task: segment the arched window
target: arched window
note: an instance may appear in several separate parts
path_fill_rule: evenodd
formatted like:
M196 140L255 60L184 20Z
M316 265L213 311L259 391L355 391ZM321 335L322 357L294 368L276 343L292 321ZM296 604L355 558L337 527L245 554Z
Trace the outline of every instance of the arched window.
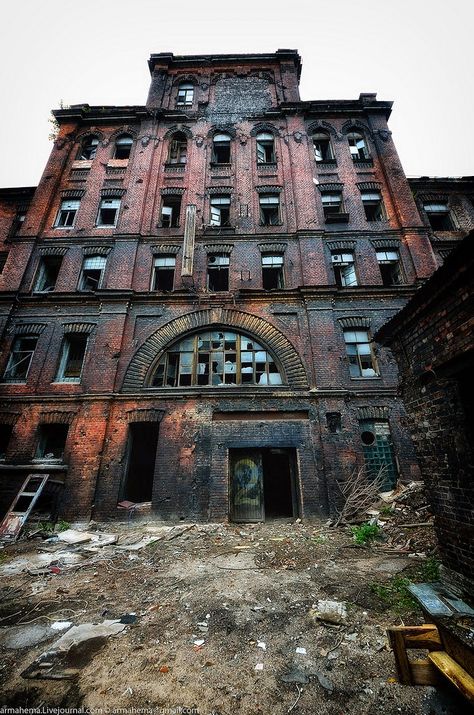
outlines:
M275 154L274 135L269 132L262 132L257 135L256 139L257 145L257 164L270 163L274 163L276 160Z
M365 138L363 134L359 131L353 130L348 133L347 135L350 151L353 161L363 161L368 160L370 156Z
M130 155L133 142L132 136L126 134L122 134L116 139L115 146L114 159L128 159Z
M213 141L212 162L216 164L230 164L230 153L231 139L230 135L222 133L223 134L214 134Z
M184 133L180 132L176 132L172 137L170 142L169 149L169 153L168 162L171 164L186 164L187 156L187 139Z
M82 141L80 149L77 158L79 160L91 160L95 157L99 141L97 137L93 135L89 135Z
M329 134L323 130L312 135L314 150L314 154L316 162L334 161L334 156L333 149L331 143Z
M282 385L282 378L274 358L269 351L250 337L236 332L224 330L202 331L187 337L174 344L160 359L151 378L150 387L249 385Z
M194 85L190 82L181 82L178 87L177 101L176 102L177 106L190 106L193 104L194 90Z

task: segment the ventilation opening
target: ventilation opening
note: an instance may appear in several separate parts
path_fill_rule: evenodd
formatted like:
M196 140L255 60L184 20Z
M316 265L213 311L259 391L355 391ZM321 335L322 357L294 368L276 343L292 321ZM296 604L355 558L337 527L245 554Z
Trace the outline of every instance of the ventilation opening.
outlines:
M151 502L159 429L159 423L143 423L131 423L129 429L129 452L127 472L120 499L136 503Z

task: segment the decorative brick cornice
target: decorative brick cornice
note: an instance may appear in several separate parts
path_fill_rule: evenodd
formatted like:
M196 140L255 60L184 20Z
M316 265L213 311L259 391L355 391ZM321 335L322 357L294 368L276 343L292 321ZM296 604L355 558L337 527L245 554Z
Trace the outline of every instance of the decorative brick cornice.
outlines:
M49 246L47 247L42 247L38 250L41 256L64 256L69 249L69 247Z
M203 329L221 326L225 329L235 329L252 336L275 356L281 366L284 380L289 387L295 389L308 389L308 383L306 373L297 351L285 335L274 326L260 317L232 309L215 307L186 314L169 322L153 333L142 345L135 354L130 363L126 372L123 384L123 392L147 389L150 374L157 359L171 344L181 337Z
M357 411L358 419L361 420L375 419L388 420L390 410L388 406L365 406L363 407L356 407Z
M332 251L341 250L351 250L355 249L356 245L356 241L351 239L346 239L348 240L328 241L324 244Z
M147 408L142 409L138 408L138 409L131 410L126 412L126 418L128 423L155 422L160 422L165 414L165 410L159 410L154 408L146 409Z
M160 192L162 196L171 195L183 195L185 192L187 190L181 187L165 187L167 188L162 188Z
M317 188L322 192L329 191L342 191L344 186L343 183L339 182L328 182L324 183L317 184Z
M86 190L82 189L66 189L61 191L61 198L64 199L81 199L84 195Z
M8 412L3 412L3 410L0 414L0 424L14 426L20 417L20 413Z
M206 190L208 195L231 194L233 191L233 187L229 186L217 186L215 187L210 187Z
M72 411L54 410L49 411L41 412L39 418L39 422L43 424L71 424L74 418L76 413Z
M444 193L422 192L416 192L415 194L416 198L423 202L440 202L447 203L449 199L448 194Z
M83 250L83 254L87 256L94 255L107 256L113 248L110 246L94 246L84 246L82 250Z
M24 323L15 325L10 328L8 332L14 332L15 336L22 335L40 335L45 329L48 325L41 323Z
M82 333L89 334L93 331L96 326L96 324L80 322L72 322L70 323L63 324L64 333Z
M382 183L375 181L369 181L367 182L360 182L356 184L360 192L361 191L371 191L369 190L381 191L382 187Z
M269 242L267 243L259 243L258 246L259 251L263 254L285 253L288 244L281 242Z
M169 244L162 244L158 245L153 245L150 247L152 254L171 254L175 255L178 254L181 248L181 245Z
M185 82L192 83L195 87L198 83L198 79L196 75L192 74L186 74L177 74L172 81L172 85L175 86Z
M126 193L126 189L117 187L110 188L101 188L101 198L120 198Z
M312 122L308 125L307 130L308 135L310 136L315 133L322 131L327 132L333 136L337 136L337 132L335 128L329 123L325 121L321 120L316 121Z
M215 253L230 254L233 250L234 246L233 244L215 243L210 244L206 244L203 246L204 250L208 253Z
M209 131L207 135L209 138L213 138L215 134L228 134L232 138L236 138L236 132L235 128L231 125L222 125L220 126L213 126Z
M341 129L342 133L346 134L355 129L361 131L362 133L371 137L373 136L372 132L367 124L358 119L348 119L343 125Z
M94 127L82 131L77 134L74 141L81 143L88 137L95 138L102 142L104 140L105 136L102 131L98 130Z
M267 132L272 134L276 137L280 136L279 130L273 125L266 122L262 122L255 125L250 132L250 136L254 137L259 134Z
M337 319L343 329L352 329L365 328L370 329L371 325L370 319L366 317L353 316L349 317L343 317Z
M283 188L281 186L269 185L262 185L264 186L259 186L255 187L256 191L259 193L278 193L282 192Z
M399 250L399 239L395 238L388 238L384 239L370 239L370 243L377 249L390 249Z
M178 124L169 128L164 135L164 139L169 139L173 137L173 135L179 132L183 133L188 139L192 139L193 135L191 129L185 125Z

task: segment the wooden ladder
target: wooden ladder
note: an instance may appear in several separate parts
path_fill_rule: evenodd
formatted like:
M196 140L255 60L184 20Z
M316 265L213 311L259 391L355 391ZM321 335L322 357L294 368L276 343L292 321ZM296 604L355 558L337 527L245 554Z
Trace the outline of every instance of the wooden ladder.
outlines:
M27 477L5 516L0 524L0 538L4 540L15 541L18 537L23 527L43 490L44 487L49 478L50 474L29 474Z

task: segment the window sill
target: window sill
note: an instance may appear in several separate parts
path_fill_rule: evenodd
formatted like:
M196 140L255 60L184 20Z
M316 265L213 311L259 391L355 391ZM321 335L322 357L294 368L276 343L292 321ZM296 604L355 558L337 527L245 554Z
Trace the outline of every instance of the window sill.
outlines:
M275 161L273 162L265 162L257 163L257 169L262 169L271 168L273 169L277 167L277 162Z
M259 223L259 226L263 228L273 228L283 226L283 222L277 222L279 223L275 223L269 224Z
M12 384L19 385L17 384L22 384L26 385L28 380L24 379L7 378L3 378L0 380L0 384L5 385Z
M382 376L378 375L373 375L375 376L370 376L363 377L365 376L354 377L350 377L351 380L359 381L366 380L380 380Z
M98 224L93 228L104 229L113 229L117 227L117 224Z
M62 226L56 225L52 227L52 229L57 230L63 230L67 231L74 230L75 226Z
M373 167L373 162L372 158L367 158L369 159L353 159L353 163L355 167L362 168L369 167Z
M186 163L175 163L177 164L165 162L164 167L167 172L168 171L184 171L186 167Z
M71 166L71 169L82 169L82 170L86 169L90 169L92 165L92 160L74 160Z
M107 168L124 168L128 166L129 160L130 159L112 159L107 162Z
M32 464L55 464L53 465L62 464L63 462L62 458L63 457L59 458L38 457L31 460Z
M328 223L348 223L350 217L348 213L337 213L333 214L330 214L325 217L325 222Z
M337 167L337 163L336 159L330 159L322 161L317 161L316 164L317 168L320 169L330 168Z
M80 378L63 378L54 381L50 384L56 385L60 384L69 385L77 385L81 383L81 382Z
M210 167L213 169L217 169L221 168L227 170L228 170L232 168L232 164L230 163L231 162L227 163L210 162Z

